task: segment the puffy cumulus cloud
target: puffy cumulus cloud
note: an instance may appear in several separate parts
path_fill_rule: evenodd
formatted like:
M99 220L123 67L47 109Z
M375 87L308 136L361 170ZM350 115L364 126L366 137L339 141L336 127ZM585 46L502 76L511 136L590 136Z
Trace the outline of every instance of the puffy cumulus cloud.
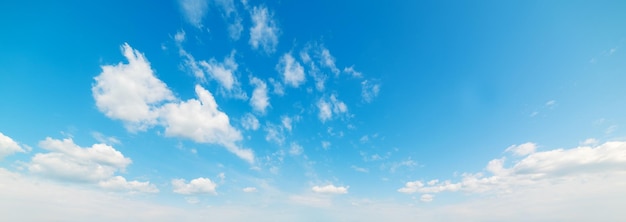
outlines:
M240 122L243 128L247 130L257 130L260 126L259 120L252 114L251 113L247 113L241 118Z
M165 128L165 135L187 138L200 143L211 143L220 144L239 157L251 163L254 162L254 156L251 150L238 147L235 143L242 139L241 133L236 129L230 125L229 118L226 114L218 110L218 106L214 98L210 92L199 85L196 85L195 90L199 99L192 99L178 103L169 103L164 105L161 109L161 115L162 123Z
M182 12L187 22L199 29L203 27L202 22L203 17L204 19L205 14L208 10L208 0L179 0L179 4Z
M375 97L377 97L380 91L380 87L381 87L379 83L374 83L374 81L370 80L365 80L361 82L362 91L361 89L361 95L364 102L368 103L372 102Z
M6 156L18 152L25 152L25 150L16 142L11 138L7 136L0 132L0 160Z
M173 187L173 192L180 194L188 195L203 194L217 194L216 191L217 184L207 178L200 177L192 180L188 183L183 179L172 179L171 183Z
M344 194L348 193L348 188L350 187L339 186L335 186L331 184L324 186L316 186L312 187L312 191L316 193L329 194Z
M107 179L113 176L115 172L124 170L132 161L128 158L124 157L123 154L112 147L104 144L96 144L88 148L82 148L75 144L72 139L56 140L49 137L39 143L39 146L49 151L48 153L39 153L34 156L28 166L30 172L53 178L77 181L95 182Z
M258 78L254 77L253 76L250 80L250 84L254 86L256 88L254 88L252 96L250 100L250 104L254 110L258 112L263 114L266 112L266 108L270 105L269 101L267 85L265 82Z
M190 99L186 101L180 101L174 97L165 84L155 77L148 63L141 53L131 48L128 44L124 44L123 51L130 64L120 64L116 66L103 66L103 72L95 78L96 83L92 89L92 93L101 112L105 113L110 118L123 120L130 130L147 128L158 124L165 128L165 135L187 138L199 143L211 143L221 145L231 152L250 163L254 162L254 153L250 150L239 147L236 143L242 139L240 132L230 125L229 118L224 112L220 111L212 94L207 90L198 85L194 88L199 99ZM232 82L232 87L237 86L235 79L231 82L227 74L218 74L227 87ZM178 41L185 40L182 33L174 38ZM166 100L176 100L165 103ZM229 65L231 68L236 65Z
M463 173L461 181L457 182L433 180L427 182L419 181L408 182L397 191L404 193L437 193L447 191L453 192L462 191L473 193L495 192L500 193L507 193L523 187L533 187L537 189L547 189L557 183L575 186L582 181L593 180L602 180L613 175L626 174L626 141L612 141L594 147L584 146L568 149L559 149L537 152L523 152L528 155L514 162L509 168L505 166L505 158L495 159L488 163L486 169L491 176L487 176L483 173ZM526 151L535 149L525 148Z
M519 145L513 145L509 147L504 151L507 152L512 152L514 155L519 156L525 156L535 152L537 145L533 143L530 142Z
M257 188L255 187L246 187L242 189L242 191L248 193L257 192Z
M306 81L304 69L300 63L292 56L290 52L284 54L280 59L276 67L277 71L281 74L284 84L297 88Z
M322 122L326 122L328 120L332 119L333 115L342 115L347 113L348 111L348 107L343 101L339 100L335 94L332 94L328 99L324 98L320 98L316 104L319 111L318 113L318 117Z
M132 131L139 130L143 130L155 124L158 117L158 105L166 101L175 99L173 95L164 82L157 78L143 54L135 50L125 43L122 47L122 51L129 64L106 65L102 66L102 71L99 75L95 77L95 83L92 88L92 93L99 110L104 113L107 117L124 121L128 129Z
M252 26L250 29L250 38L249 43L253 49L257 49L262 48L263 51L268 54L274 53L278 44L278 38L280 31L276 23L273 18L273 14L264 6L254 6L250 11L252 22Z
M105 189L117 191L143 192L144 193L158 193L159 191L154 184L149 183L151 182L128 181L122 176L116 176L108 180L101 181L97 184L101 187Z

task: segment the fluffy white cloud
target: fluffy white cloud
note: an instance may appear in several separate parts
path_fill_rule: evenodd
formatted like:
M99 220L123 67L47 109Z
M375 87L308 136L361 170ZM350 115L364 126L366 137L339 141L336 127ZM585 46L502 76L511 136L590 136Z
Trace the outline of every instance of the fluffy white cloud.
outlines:
M536 148L537 148L536 144L530 142L519 145L513 145L509 147L504 151L507 152L512 152L514 155L519 156L525 156L535 152Z
M0 132L0 160L6 156L17 152L25 152L25 150L16 142L11 138L7 136Z
M255 110L259 112L264 114L266 112L266 108L270 105L269 100L268 94L267 85L266 83L258 78L254 77L253 76L250 80L250 84L254 86L255 86L252 96L250 100L250 104L253 108Z
M214 143L223 145L231 152L250 163L254 162L254 156L251 150L238 147L235 143L242 139L240 132L230 125L229 118L226 114L218 110L218 106L214 98L210 92L199 85L196 85L195 90L199 100L192 99L178 103L168 103L161 108L161 117L165 130L166 136L174 136L188 138L196 142L203 143Z
M244 193L245 192L248 193L257 192L257 188L255 187L246 187L242 189Z
M99 75L94 78L96 82L92 88L92 93L99 110L104 113L107 117L124 121L128 129L132 131L139 130L143 130L155 124L158 117L158 105L166 101L175 99L172 93L167 87L166 84L159 80L155 75L148 62L140 52L131 48L127 43L122 46L122 51L129 64L106 65L101 67L102 71Z
M280 59L276 67L277 71L282 75L283 81L285 84L293 87L298 87L306 81L305 76L304 69L301 64L297 61L295 59L290 53L285 53Z
M240 132L230 125L228 116L219 110L216 102L212 94L197 84L195 90L199 99L190 99L186 101L173 101L163 104L167 100L176 100L164 83L154 76L149 64L144 58L142 54L126 44L123 47L123 51L130 64L120 64L116 66L103 66L103 72L95 78L97 82L92 89L93 95L101 112L105 113L108 117L123 120L131 131L135 129L145 129L156 124L162 125L165 129L166 136L176 136L190 139L200 143L212 143L221 145L231 152L250 163L254 162L254 155L251 150L238 147L236 142L242 139ZM236 81L229 82L229 76L223 73L218 75L227 86L237 86ZM174 38L178 41L184 41L184 34L180 33ZM232 68L237 65L226 65ZM229 59L224 63L230 63Z
M335 186L331 184L324 186L316 186L312 187L312 191L316 193L331 194L344 194L348 193L348 188L350 187L339 186Z
M201 178L197 178L192 180L187 184L184 179L172 179L171 183L173 187L173 192L180 194L188 195L201 194L217 194L216 191L217 184L207 178Z
M147 193L158 193L159 191L153 183L152 185L149 181L144 182L134 181L127 181L124 177L120 176L116 176L108 180L101 181L97 184L101 187L109 190L120 191L140 192Z
M332 94L329 98L329 100L322 98L319 99L316 105L319 110L318 117L322 122L324 122L330 119L332 119L333 115L340 115L345 114L349 111L347 106L343 101L339 100L335 94Z
M252 21L252 26L250 29L250 38L249 43L253 49L257 49L262 48L268 55L274 52L278 43L278 36L280 31L275 22L272 15L265 6L259 6L257 7L253 7L250 12Z
M292 127L293 119L291 117L287 116L281 116L281 121L283 125L283 127L289 131L292 131Z
M187 22L194 26L198 28L203 28L202 21L203 17L204 19L205 14L208 10L208 0L178 0L183 14Z
M205 68L208 74L211 78L215 80L225 89L229 91L234 89L237 83L236 78L234 74L238 67L238 64L234 61L234 56L236 52L233 50L230 55L224 58L223 62L219 62L214 58L212 58L208 61L200 61L200 65Z
M520 187L528 187L551 186L556 183L564 183L574 186L581 181L601 179L614 174L626 173L626 142L619 141L605 143L596 147L584 146L568 149L560 149L538 152L533 152L535 145L525 145L532 148L523 148L523 153L527 156L517 161L509 168L505 168L505 158L495 159L489 162L486 169L492 176L486 176L482 173L463 173L461 181L454 183L448 180L441 182L437 180L433 180L426 183L419 181L408 182L397 191L404 193L435 193L447 191L484 192L507 192ZM518 148L523 146L513 146Z
M368 103L372 102L375 97L377 97L380 91L380 84L376 83L374 83L370 80L363 80L365 81L361 82L362 88L361 95L364 102Z
M243 128L247 130L257 130L260 126L258 119L252 114L248 113L242 117L240 121Z
M115 172L124 170L132 161L128 158L124 157L121 153L110 146L103 144L96 144L88 148L82 148L77 145L70 139L58 140L48 138L40 142L39 146L51 152L48 153L39 153L34 156L28 166L29 171L47 177L77 181L95 182L107 179L113 176Z

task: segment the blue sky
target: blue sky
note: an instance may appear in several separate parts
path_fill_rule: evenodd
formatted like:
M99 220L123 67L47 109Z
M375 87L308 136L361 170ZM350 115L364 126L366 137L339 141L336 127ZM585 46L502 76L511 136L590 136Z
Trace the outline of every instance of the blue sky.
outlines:
M15 221L173 220L194 221L208 217L223 221L379 221L384 219L434 221L459 219L476 221L527 220L615 220L626 216L620 208L626 199L626 115L625 62L626 30L625 3L617 1L479 1L475 2L437 1L398 1L382 3L364 1L292 1L180 0L155 4L151 1L63 2L0 2L0 24L5 34L0 37L0 165L1 214Z

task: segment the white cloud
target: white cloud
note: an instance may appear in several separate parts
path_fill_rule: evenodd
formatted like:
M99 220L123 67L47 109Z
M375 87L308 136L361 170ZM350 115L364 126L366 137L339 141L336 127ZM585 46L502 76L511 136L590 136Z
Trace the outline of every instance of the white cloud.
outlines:
M592 145L596 145L600 142L597 139L593 138L589 138L587 139L581 143L581 145L585 145L589 146Z
M423 194L422 196L421 194L420 201L425 202L430 202L434 199L434 195L430 194Z
M340 70L336 67L335 62L335 58L331 55L329 50L322 46L320 46L320 55L321 59L320 64L325 67L330 69L335 75L338 75L340 72Z
M290 52L284 54L280 59L276 67L277 70L282 76L284 84L297 88L306 81L305 76L304 69L300 63L292 56Z
M293 121L291 117L287 116L282 116L281 119L281 121L283 125L283 127L289 131L292 131L292 123Z
M108 180L101 181L97 184L101 187L109 190L120 191L140 192L147 193L158 193L159 191L154 184L149 183L151 182L127 181L124 177L118 176L113 177Z
M331 142L327 141L323 141L321 142L322 146L323 149L327 149L331 146Z
M241 133L236 129L230 125L229 118L227 115L219 110L214 98L210 92L197 84L195 90L199 100L192 99L178 103L170 103L163 106L161 110L162 122L165 128L165 136L174 136L188 138L196 142L203 143L213 143L220 144L239 157L251 163L254 162L254 155L251 150L238 147L235 143L242 139Z
M91 134L94 139L100 143L108 144L110 145L117 144L121 144L121 141L114 137L110 137L106 136L99 132L92 132Z
M188 69L188 71L192 73L197 79L201 81L205 81L205 73L200 66L199 62L195 60L195 58L182 47L182 43L185 41L186 35L184 31L180 30L175 34L174 38L177 46L179 50L179 55L183 58L184 68Z
M207 178L201 178L197 178L192 180L187 184L184 179L174 179L171 181L173 188L173 192L180 194L188 195L203 194L217 194L216 191L217 184Z
M344 72L351 75L352 76L356 78L361 78L363 76L361 72L356 71L354 68L354 66L349 66L351 67L345 67L343 71Z
M259 78L253 77L250 80L250 84L254 86L255 86L252 96L250 100L250 104L253 108L255 110L263 114L266 112L266 108L270 105L269 100L267 86L267 84Z
M509 147L504 151L507 152L512 152L514 155L519 156L525 156L535 152L536 148L537 148L536 144L530 142L519 145L513 145Z
M551 108L555 106L557 104L555 100L549 100L551 101L547 101L545 105L546 107Z
M482 173L463 173L461 181L454 183L448 180L441 182L437 181L425 183L420 181L408 182L397 191L404 193L436 193L446 191L463 191L473 193L493 192L506 193L521 187L532 187L536 189L543 188L547 189L555 184L567 184L574 186L582 181L602 179L612 175L626 172L626 142L618 141L613 141L594 147L584 146L568 149L558 149L546 151L529 153L521 159L517 161L509 168L505 168L505 158L495 159L489 162L486 169L492 176L486 176Z
M269 81L271 85L272 83L273 90L272 92L277 95L281 96L284 95L284 88L282 84L278 81L274 80L273 78L269 78Z
M173 100L174 96L164 83L155 76L151 68L149 63L140 52L131 48L127 43L122 46L122 51L129 63L127 64L120 63L116 65L105 65L101 67L102 71L99 75L94 78L96 82L92 88L93 97L99 110L104 113L107 117L124 121L127 128L132 131L139 130L143 130L155 124L158 117L157 106L166 101Z
M257 49L262 48L265 53L270 54L274 52L278 43L278 36L280 31L275 22L272 15L265 6L261 6L257 7L255 5L250 12L252 21L252 26L250 29L250 38L249 43L253 49Z
M240 121L243 128L247 130L257 130L260 126L258 119L252 114L248 113L242 117Z
M235 0L214 0L215 4L220 8L222 12L222 18L228 22L228 32L231 39L235 41L239 39L243 30L242 20L237 12L237 8L235 6Z
M234 74L238 67L238 64L235 62L234 57L236 51L233 50L228 57L224 58L223 62L219 62L214 58L212 58L208 61L202 61L198 64L205 68L210 77L218 82L222 87L228 91L231 91L238 83Z
M257 188L255 187L246 187L242 189L242 191L248 193L257 192Z
M0 132L0 160L6 156L18 152L25 152L25 150L16 142L11 138L7 136Z
M350 187L339 186L335 186L331 184L324 186L316 186L312 187L312 191L316 193L329 194L344 194L348 193L348 188Z
M303 152L303 147L298 144L294 142L292 142L291 145L289 152L289 154L296 156L301 155Z
M113 176L115 172L125 170L126 166L133 162L128 158L124 157L122 153L116 150L112 147L104 144L95 144L91 147L87 148L78 147L71 139L57 140L49 138L49 137L39 143L39 146L51 152L48 153L39 153L34 156L28 166L29 171L47 177L76 181L97 182L101 180L105 180Z
M333 115L340 115L345 114L348 112L348 108L346 104L342 101L339 100L335 94L332 94L329 98L330 102L324 98L320 98L317 103L317 108L319 109L318 118L323 122L332 119Z
M365 81L361 82L362 88L361 95L364 102L368 103L372 102L375 97L377 97L380 91L380 84L376 83L372 83L372 81L370 80L363 80Z
M321 99L317 101L317 106L319 110L318 118L323 122L324 122L332 118L332 115L331 104L324 100L325 99Z
M187 22L199 29L203 27L202 20L208 10L208 4L207 0L179 0L180 7Z

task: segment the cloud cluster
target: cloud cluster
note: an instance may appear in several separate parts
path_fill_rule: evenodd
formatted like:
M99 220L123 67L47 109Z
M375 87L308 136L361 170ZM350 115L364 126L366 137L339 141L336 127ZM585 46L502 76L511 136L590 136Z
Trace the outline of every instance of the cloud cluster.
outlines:
M219 110L216 101L211 93L199 85L194 88L198 98L185 101L178 101L166 85L155 76L148 62L140 52L131 48L128 44L124 44L122 48L123 53L129 62L128 64L106 65L102 66L102 73L95 77L95 83L92 89L93 96L100 111L110 118L122 120L130 130L144 130L155 125L159 125L165 128L165 135L186 138L201 143L220 144L239 157L251 163L254 162L254 156L251 150L238 147L237 142L243 138L239 131L230 125L229 117L223 112ZM232 87L235 82L232 78L232 73L221 65L213 67L214 76L220 80L225 88ZM226 65L231 68L236 68L236 65ZM227 57L226 63L232 63Z
M280 31L273 17L273 14L264 6L255 6L250 10L250 14L252 21L252 27L250 27L250 36L249 43L253 49L262 49L265 53L269 54L274 53L278 44L278 38Z
M528 143L516 146L512 146L507 149L517 156L524 156L509 167L505 166L506 157L492 160L486 165L486 171L491 175L487 176L482 173L464 173L460 182L432 180L425 182L420 180L408 182L397 191L404 193L418 193L431 194L448 191L452 192L461 191L472 193L480 193L491 192L502 193L512 192L518 187L539 187L557 183L576 184L586 180L600 179L615 174L626 172L626 142L620 141L612 141L594 147L584 146L568 149L559 149L537 152L535 150L536 144Z
M113 176L118 172L123 172L132 161L114 148L105 144L95 144L90 147L86 148L81 147L75 144L72 139L57 140L49 137L39 143L39 146L49 152L35 154L27 165L28 169L31 173L58 180L94 183L105 189L116 191L143 192L150 193L155 193L159 191L154 184L149 182L131 181L127 181L124 177L118 176Z
M316 104L319 111L318 116L319 119L323 122L325 122L333 118L333 115L340 115L345 114L349 111L347 106L343 101L339 100L335 94L332 94L328 99L324 98L320 98Z

